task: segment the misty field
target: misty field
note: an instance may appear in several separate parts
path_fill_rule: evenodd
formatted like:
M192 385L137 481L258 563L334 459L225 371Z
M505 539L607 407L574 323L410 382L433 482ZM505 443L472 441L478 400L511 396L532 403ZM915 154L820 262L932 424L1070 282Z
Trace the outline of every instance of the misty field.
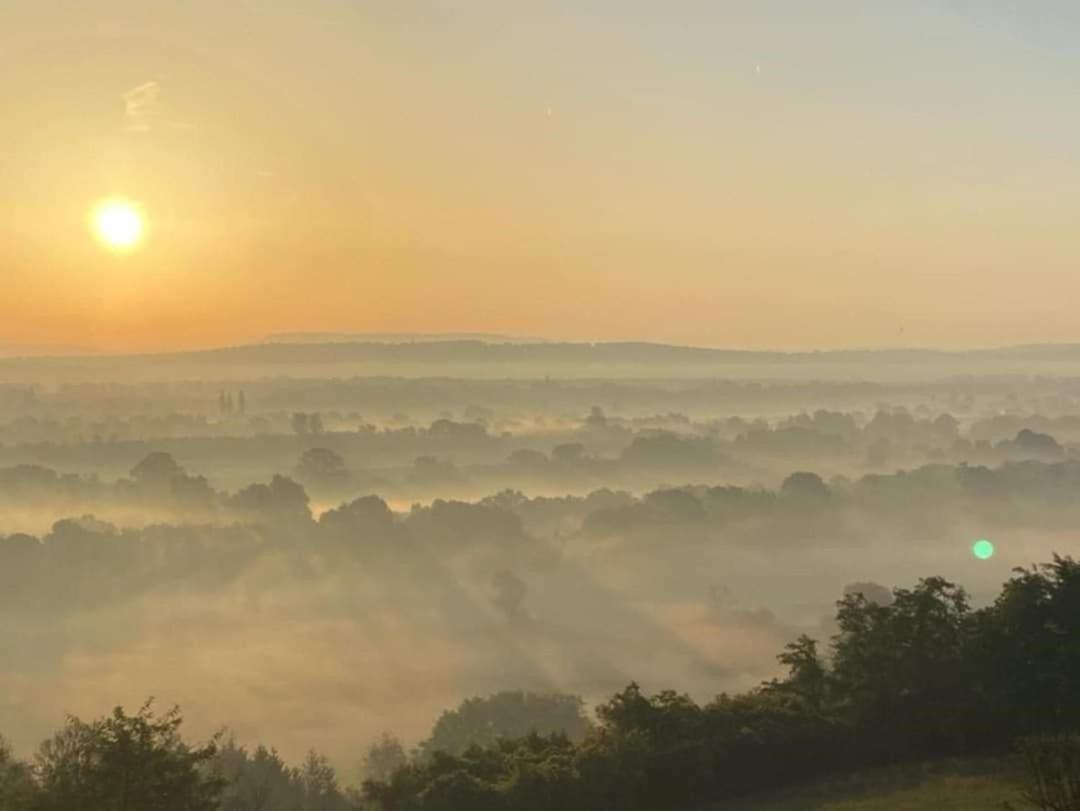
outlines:
M223 809L245 811L246 793L275 774L280 797L332 797L331 807L435 808L443 791L453 807L519 807L541 779L553 803L651 803L660 791L675 808L882 763L1011 751L1017 738L1050 730L1043 720L1073 712L1071 634L1080 464L1080 389L1065 378L905 379L913 371L861 382L791 380L799 364L866 363L866 358L762 357L757 363L785 371L774 380L538 376L548 357L580 364L595 348L523 349L512 378L476 378L476 362L506 362L508 350L434 343L416 350L447 362L439 378L272 376L267 372L315 351L309 343L142 361L136 357L101 368L116 381L71 382L99 361L16 361L10 367L37 380L0 385L0 723L15 771L46 792L61 790L43 767L75 738L96 752L178 704L184 737L148 738L149 753L203 743L197 772L223 775ZM925 773L921 783L903 771L779 797L775 808L822 798L840 809L997 801L1012 785L991 775ZM680 355L622 347L620 358L653 368ZM325 353L355 364L359 351L335 343ZM636 790L634 780L609 787L612 774L652 774ZM783 777L770 780L764 765L778 757ZM108 716L112 706L149 714ZM891 730L880 741L864 725Z

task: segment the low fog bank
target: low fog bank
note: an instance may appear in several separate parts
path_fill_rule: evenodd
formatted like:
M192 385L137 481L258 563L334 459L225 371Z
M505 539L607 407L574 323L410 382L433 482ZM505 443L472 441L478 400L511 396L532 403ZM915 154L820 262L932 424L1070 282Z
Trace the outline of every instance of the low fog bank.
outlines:
M366 745L388 730L411 746L427 738L440 714L470 697L519 690L580 696L590 707L637 681L646 690L678 688L701 700L753 687L783 670L775 657L804 632L826 643L834 631L835 602L853 589L879 596L937 574L968 587L975 605L991 601L1012 568L1074 552L1080 506L1080 380L1062 377L936 376L944 368L923 352L893 357L929 362L917 383L870 377L850 380L677 378L671 347L459 347L435 343L404 349L386 344L365 358L445 360L441 378L353 377L303 366L322 346L251 348L177 358L21 361L3 368L33 370L32 382L7 377L0 387L0 731L26 754L69 713L92 718L117 704L136 709L149 696L183 706L191 734L204 737L225 723L241 743L274 745L293 764L318 747L351 779ZM454 379L462 356L512 357L533 379ZM813 363L841 361L852 375L878 354L769 359L767 366L815 374ZM586 380L549 375L549 360L612 362ZM259 360L259 369L226 380L205 373L211 360L223 372L239 357ZM615 377L627 359L647 362L653 376ZM985 537L997 546L992 559L976 560L971 543ZM1071 363L1068 348L1038 350L1037 356ZM154 381L139 381L132 368L154 366ZM346 342L333 351L355 360L360 349ZM725 362L759 363L763 358L727 355Z
M476 500L501 489L523 490L535 495L582 495L604 487L640 494L662 486L696 481L777 487L790 470L807 467L827 479L888 472L932 463L993 465L1028 460L1052 461L1080 459L1080 400L1070 385L1059 384L1019 395L1014 387L936 390L897 393L897 402L880 401L858 410L780 411L769 416L732 414L726 394L713 392L711 405L699 403L700 412L637 411L614 399L610 408L594 404L576 412L543 412L527 415L501 401L475 403L426 421L402 412L363 414L356 410L283 410L273 393L234 387L213 395L213 413L161 412L164 392L152 390L122 393L123 398L146 397L145 413L92 416L111 391L25 393L7 421L0 415L0 496L15 494L6 530L44 531L29 520L40 491L54 502L67 498L69 514L82 510L131 520L131 506L109 493L148 453L165 452L217 489L233 489L283 473L301 482L316 502L329 505L374 491L398 506L444 498ZM769 389L756 393L772 412L787 407L786 390ZM330 381L307 401L327 405L338 385ZM61 416L82 404L88 413ZM199 502L196 481L188 502ZM283 402L303 402L288 394ZM443 388L431 383L433 396Z
M1080 463L1031 461L992 468L942 465L830 483L809 472L791 474L778 489L707 486L668 488L641 495L602 489L584 497L532 498L510 490L476 502L440 500L397 513L376 496L361 497L315 516L303 487L284 476L230 493L199 488L210 497L188 520L126 528L88 517L58 520L41 538L15 534L0 538L0 727L25 752L67 712L90 716L113 704L136 706L148 695L183 705L193 729L205 733L226 722L243 742L271 742L293 761L315 745L349 768L366 742L389 729L411 743L422 740L441 711L467 697L511 689L566 692L599 702L634 679L648 688L676 684L699 698L745 689L778 673L776 654L801 632L828 639L834 602L856 583L866 590L910 584L924 575L944 575L972 589L975 601L989 599L1011 568L1071 550ZM164 455L155 455L120 486L134 500L168 511L196 478ZM999 553L990 561L974 560L969 544L983 535L995 539Z

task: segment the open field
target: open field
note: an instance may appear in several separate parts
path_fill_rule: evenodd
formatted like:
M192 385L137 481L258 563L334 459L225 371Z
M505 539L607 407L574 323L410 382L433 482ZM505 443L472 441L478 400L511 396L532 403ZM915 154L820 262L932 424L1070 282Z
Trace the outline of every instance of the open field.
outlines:
M742 811L884 811L914 811L918 809L950 809L954 811L984 811L988 809L1003 809L1008 802L1015 811L1034 808L1020 798L1022 782L1022 764L1014 758L988 759L953 760L869 770L836 777L809 785L748 799L734 806L725 804L724 809L733 808ZM709 811L718 811L719 805Z

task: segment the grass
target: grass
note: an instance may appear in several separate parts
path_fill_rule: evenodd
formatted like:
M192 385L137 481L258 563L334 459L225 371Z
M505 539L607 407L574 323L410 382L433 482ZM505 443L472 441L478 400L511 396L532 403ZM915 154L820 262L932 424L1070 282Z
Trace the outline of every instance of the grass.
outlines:
M711 811L819 811L914 811L918 809L950 809L954 811L1001 811L1007 802L1016 811L1030 811L1033 807L1020 799L1023 764L1015 758L952 760L876 769L835 777L808 785L753 797L739 802L714 806Z

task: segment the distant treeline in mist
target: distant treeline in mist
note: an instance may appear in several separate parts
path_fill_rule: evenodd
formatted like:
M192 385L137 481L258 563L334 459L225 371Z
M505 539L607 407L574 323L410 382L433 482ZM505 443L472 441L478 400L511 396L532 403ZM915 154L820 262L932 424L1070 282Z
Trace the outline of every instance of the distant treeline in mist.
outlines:
M583 811L689 809L843 770L942 756L1006 753L1019 743L1033 765L1033 799L1068 790L1080 744L1065 734L1080 726L1080 563L1056 555L1051 563L1015 571L992 604L973 610L963 589L939 576L882 594L850 593L837 603L835 635L825 653L805 634L789 644L778 658L786 673L745 693L719 696L704 705L673 689L649 695L634 683L598 706L592 723L575 697L511 692L466 701L437 720L429 737L409 753L393 735L385 735L356 755L366 777L360 790L343 788L331 763L314 751L296 768L262 745L250 751L222 734L201 745L183 741L179 710L157 715L149 704L131 716L120 709L92 722L73 718L25 762L0 745L0 800L5 811L111 811L122 808L168 811L465 811Z
M739 358L739 378L687 377L666 349L383 347L370 355L427 357L436 376L408 378L418 367L404 363L385 377L354 377L350 359L369 351L343 346L272 347L155 358L46 359L0 364L0 727L20 755L28 755L68 711L87 718L118 704L134 709L148 694L185 707L185 734L208 735L222 719L236 729L192 765L214 802L236 811L343 808L379 800L389 808L636 807L618 793L685 751L688 782L705 799L765 784L756 757L803 757L816 750L862 753L866 706L838 655L822 648L822 705L812 714L781 684L775 652L803 634L823 641L842 631L831 601L858 593L883 606L896 586L931 571L972 588L964 629L989 610L1010 568L1068 552L1080 515L1080 379L990 375L975 355L900 354L888 374L860 377L878 357ZM175 748L174 717L149 710L70 725L52 753L90 752L77 763L117 763L113 744L129 735ZM79 782L30 758L31 772L9 759L24 788L60 808L97 806L61 793ZM700 705L632 691L610 698L630 682L680 689ZM673 734L627 727L615 709L625 704ZM840 759L791 765L792 777L845 766ZM971 544L982 537L995 541L992 559L975 559ZM551 358L576 358L578 377L563 376ZM516 367L454 358L532 358ZM348 793L360 760L371 786ZM985 737L1002 743L1026 731L1010 728ZM279 750L244 747L262 740Z
M101 424L22 417L0 428L0 438L18 439L0 447L0 468L22 467L0 482L0 489L33 479L32 467L82 473L86 480L62 479L72 498L99 498L106 490L96 479L122 476L150 451L163 450L190 467L201 469L218 486L232 487L257 475L292 474L319 502L375 491L393 500L452 496L472 498L503 488L576 494L605 486L639 491L675 481L777 482L795 466L812 466L828 478L938 463L1000 464L1007 461L1080 459L1080 419L1005 415L977 419L965 426L949 413L920 416L900 407L867 414L822 410L772 420L740 417L695 421L680 413L614 418L595 405L585 416L554 421L507 421L497 430L498 419L477 406L468 419L439 418L426 425L374 425L338 412L303 411L210 421L190 416L114 419ZM242 391L228 403L243 403Z
M283 553L394 567L408 566L411 560L449 558L471 551L490 550L527 568L556 566L568 542L613 536L629 547L642 543L718 545L772 550L811 548L822 539L858 547L869 538L898 538L920 543L945 534L958 519L986 528L1070 529L1080 522L1080 461L1009 463L998 467L933 465L893 474L827 481L810 471L791 473L777 490L731 486L665 487L640 496L602 489L583 497L530 497L508 490L475 502L440 500L396 514L378 495L362 496L314 516L304 486L284 475L228 493L212 490L205 478L188 473L167 453L153 452L133 468L130 476L111 485L28 466L0 470L0 504L60 506L71 500L81 504L111 500L136 505L152 514L186 516L184 523L156 522L142 528L120 528L90 515L62 518L42 538L19 533L0 537L0 606L52 610L132 596L134 589L153 591L176 585L224 586L265 554ZM296 578L316 577L317 570L296 569Z

